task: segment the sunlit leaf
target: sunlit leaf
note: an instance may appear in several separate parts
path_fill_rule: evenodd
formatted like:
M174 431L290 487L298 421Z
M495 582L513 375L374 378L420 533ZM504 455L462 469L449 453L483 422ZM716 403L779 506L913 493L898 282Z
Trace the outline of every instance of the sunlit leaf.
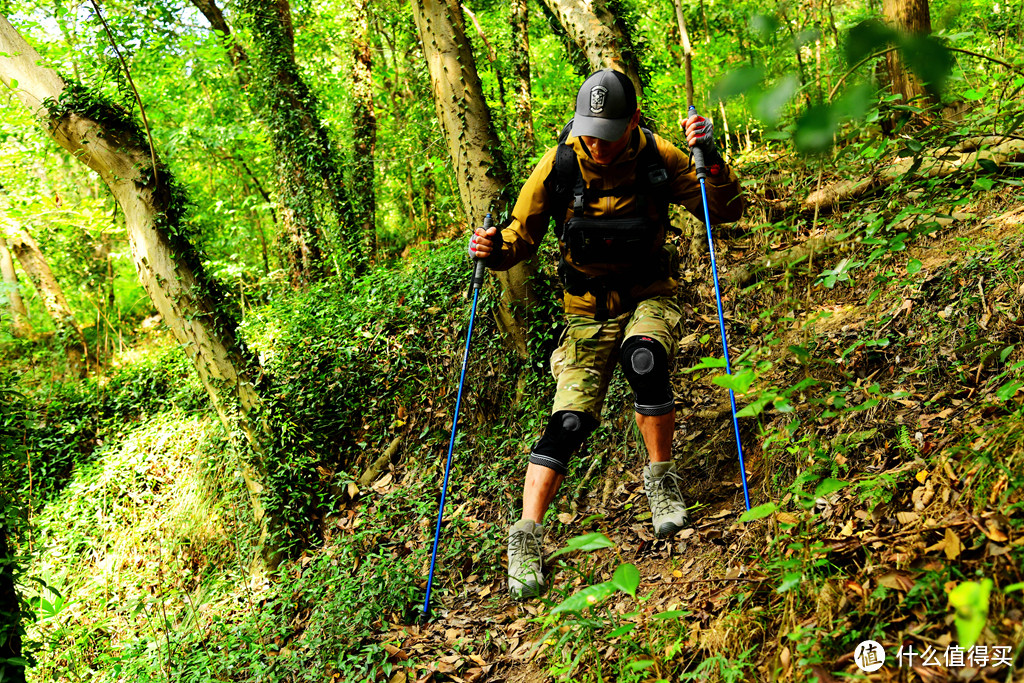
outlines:
M636 566L629 563L625 563L616 568L610 583L618 589L634 597L636 596L636 591L639 586L640 580L640 575Z
M816 487L814 495L815 498L824 498L840 490L846 486L848 482L832 478L826 478Z
M987 620L989 609L989 599L993 582L987 578L980 582L965 581L954 588L949 594L949 605L956 610L955 619L959 646L966 650L972 648L980 636Z
M756 378L754 372L750 370L745 370L736 374L719 375L711 379L717 385L741 394L747 392Z
M566 612L580 612L589 607L597 606L615 592L615 587L609 582L605 582L589 586L579 591L552 609L550 613L555 614Z
M744 522L753 521L767 517L775 512L778 508L777 504L773 502L769 502L754 507L746 511L739 517L739 521Z
M605 548L614 547L615 544L603 534L598 532L595 532L575 537L568 540L565 547L552 554L551 557L555 557L562 554L575 551L589 552L595 550Z

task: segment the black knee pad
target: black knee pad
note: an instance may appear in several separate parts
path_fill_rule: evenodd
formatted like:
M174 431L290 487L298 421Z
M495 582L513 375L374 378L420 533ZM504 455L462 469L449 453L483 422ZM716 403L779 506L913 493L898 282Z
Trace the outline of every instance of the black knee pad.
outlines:
M629 383L634 392L636 412L642 415L657 416L668 414L674 410L674 399L669 377L669 365L667 351L661 343L649 337L641 336L631 336L625 340L621 348L620 364Z
M558 411L551 416L544 434L534 447L530 457L530 462L553 470L560 474L565 474L569 459L582 444L597 425L597 420L585 413L574 411Z

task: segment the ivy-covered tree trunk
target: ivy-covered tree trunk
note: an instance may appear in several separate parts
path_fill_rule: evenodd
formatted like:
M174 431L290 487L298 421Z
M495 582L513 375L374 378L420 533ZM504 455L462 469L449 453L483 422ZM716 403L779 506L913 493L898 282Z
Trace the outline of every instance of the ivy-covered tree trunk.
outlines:
M166 167L153 157L146 137L132 120L80 86L65 83L55 71L42 65L43 61L5 18L0 18L0 79L10 87L15 80L14 92L20 100L39 116L53 138L74 157L99 174L123 211L132 255L139 279L164 321L180 343L186 347L217 412L228 426L237 419L256 446L262 435L250 416L262 404L254 385L258 365L236 338L237 322L218 305L226 298L215 282L205 273L200 254L189 241L189 230L183 219L184 196Z
M376 206L374 158L377 127L373 99L372 62L369 22L369 0L356 0L354 10L353 41L353 79L352 146L353 153L350 185L352 198L351 217L354 229L361 238L361 252L366 260L366 265L373 263L376 251Z
M455 169L462 202L471 226L481 225L486 212L499 215L507 208L509 179L507 169L500 155L500 144L493 126L469 42L466 37L462 10L457 0L413 0L413 12L429 69L436 111ZM504 273L496 273L503 289L503 297L497 312L499 324L512 341L520 356L527 357L527 329L523 312L536 301L529 281L536 267L528 261Z
M931 27L929 5L927 0L883 0L883 14L886 20L903 32L911 34L931 34ZM906 67L898 50L893 50L886 55L887 67L890 88L893 94L902 94L904 104L924 96L926 91L922 84Z
M360 254L360 236L352 233L339 155L319 114L318 100L300 74L294 58L294 37L288 0L241 0L239 7L251 33L251 78L249 87L255 110L265 123L275 150L281 223L283 227L285 259L290 266L294 285L300 285L317 279L326 273L325 255L331 226L345 243L341 245L356 267L365 260L365 254Z
M15 337L24 338L30 337L32 332L28 317L27 311L20 293L20 285L14 265L12 256L5 239L0 234L0 270L4 287L4 294L8 303L8 308L11 317L12 333Z
M33 283L46 310L54 324L58 341L63 345L71 371L79 376L85 375L88 351L83 334L60 286L50 268L47 260L35 241L28 233L22 230L17 230L11 235L9 246L21 265L23 270Z
M614 68L626 74L634 84L638 94L643 92L638 59L633 47L628 27L608 9L606 0L542 0L547 8L557 17L560 24L585 55L590 66L594 70L605 68Z
M510 7L512 35L511 40L512 44L509 56L515 78L515 86L513 96L514 123L516 134L516 146L519 161L532 158L535 148L535 138L533 126L529 43L528 28L529 14L526 0L512 0ZM518 173L525 173L525 169L517 168Z

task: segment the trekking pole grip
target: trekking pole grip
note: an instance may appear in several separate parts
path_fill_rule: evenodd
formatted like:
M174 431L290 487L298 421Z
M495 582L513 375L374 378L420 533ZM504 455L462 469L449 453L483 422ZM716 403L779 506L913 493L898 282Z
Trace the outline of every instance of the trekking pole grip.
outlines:
M690 148L695 167L695 171L698 179L702 180L707 177L707 170L704 164L704 151L698 144ZM698 114L695 106L690 105L688 111L688 118Z
M484 282L486 267L485 258L474 257L474 270L471 282L470 293L481 288ZM485 216L483 223L483 227L485 231L493 227L492 215L488 212Z

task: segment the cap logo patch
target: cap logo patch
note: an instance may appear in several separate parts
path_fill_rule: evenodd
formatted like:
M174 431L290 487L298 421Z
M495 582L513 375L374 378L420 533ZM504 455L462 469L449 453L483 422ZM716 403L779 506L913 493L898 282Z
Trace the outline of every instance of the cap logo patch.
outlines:
M590 109L593 114L599 114L603 112L605 105L607 90L604 86L598 85L591 88L590 99Z

